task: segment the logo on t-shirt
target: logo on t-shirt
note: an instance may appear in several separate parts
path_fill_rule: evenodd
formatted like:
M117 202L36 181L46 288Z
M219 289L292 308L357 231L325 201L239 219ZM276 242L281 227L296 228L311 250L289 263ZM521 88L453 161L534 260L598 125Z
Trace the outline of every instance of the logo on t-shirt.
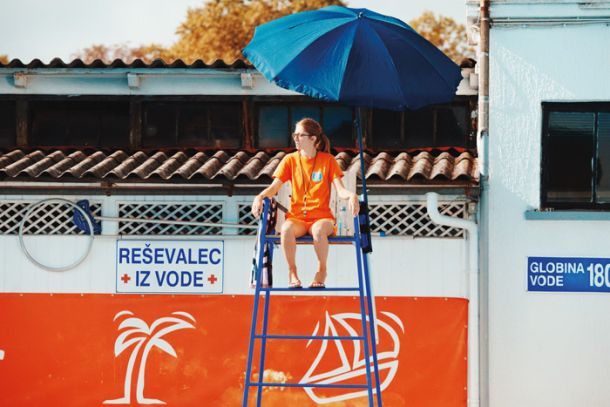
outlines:
M312 180L315 182L320 182L322 180L323 176L321 171L317 171L312 173Z

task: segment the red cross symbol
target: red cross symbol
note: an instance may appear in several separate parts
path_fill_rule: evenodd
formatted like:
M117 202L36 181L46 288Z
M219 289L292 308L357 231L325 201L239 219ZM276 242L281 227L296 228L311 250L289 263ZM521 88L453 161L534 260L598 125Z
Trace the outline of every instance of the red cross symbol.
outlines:
M207 280L212 284L213 284L218 280L214 275L213 273Z
M131 278L128 274L124 274L121 278L121 279L126 285L131 279Z

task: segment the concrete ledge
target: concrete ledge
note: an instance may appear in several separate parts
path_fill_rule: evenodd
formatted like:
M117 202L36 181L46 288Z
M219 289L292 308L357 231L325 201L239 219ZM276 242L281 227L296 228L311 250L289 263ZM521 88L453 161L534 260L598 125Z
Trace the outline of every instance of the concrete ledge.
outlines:
M529 210L524 213L526 220L553 220L588 221L610 221L610 212L596 211L563 211L559 210L553 211L547 211Z

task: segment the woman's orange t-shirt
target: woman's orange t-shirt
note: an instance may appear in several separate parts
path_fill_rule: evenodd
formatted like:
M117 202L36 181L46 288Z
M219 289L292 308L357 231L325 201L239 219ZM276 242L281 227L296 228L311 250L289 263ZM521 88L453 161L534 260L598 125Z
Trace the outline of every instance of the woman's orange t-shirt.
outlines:
M335 219L329 206L331 191L331 185L335 178L344 176L333 155L319 151L313 159L301 155L296 151L285 156L276 169L273 176L283 182L292 181L292 192L290 210L285 217L309 221L326 218Z

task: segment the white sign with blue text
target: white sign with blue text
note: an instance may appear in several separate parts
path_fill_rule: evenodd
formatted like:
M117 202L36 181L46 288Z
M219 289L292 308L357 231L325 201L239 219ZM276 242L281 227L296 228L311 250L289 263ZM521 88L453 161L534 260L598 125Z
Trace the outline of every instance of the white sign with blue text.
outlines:
M172 241L150 240L118 240L116 256L116 293L163 293L180 294L193 293L198 294L223 293L224 249L223 241Z
M575 258L553 257L528 257L528 291L580 292L610 292L610 259L606 258Z

